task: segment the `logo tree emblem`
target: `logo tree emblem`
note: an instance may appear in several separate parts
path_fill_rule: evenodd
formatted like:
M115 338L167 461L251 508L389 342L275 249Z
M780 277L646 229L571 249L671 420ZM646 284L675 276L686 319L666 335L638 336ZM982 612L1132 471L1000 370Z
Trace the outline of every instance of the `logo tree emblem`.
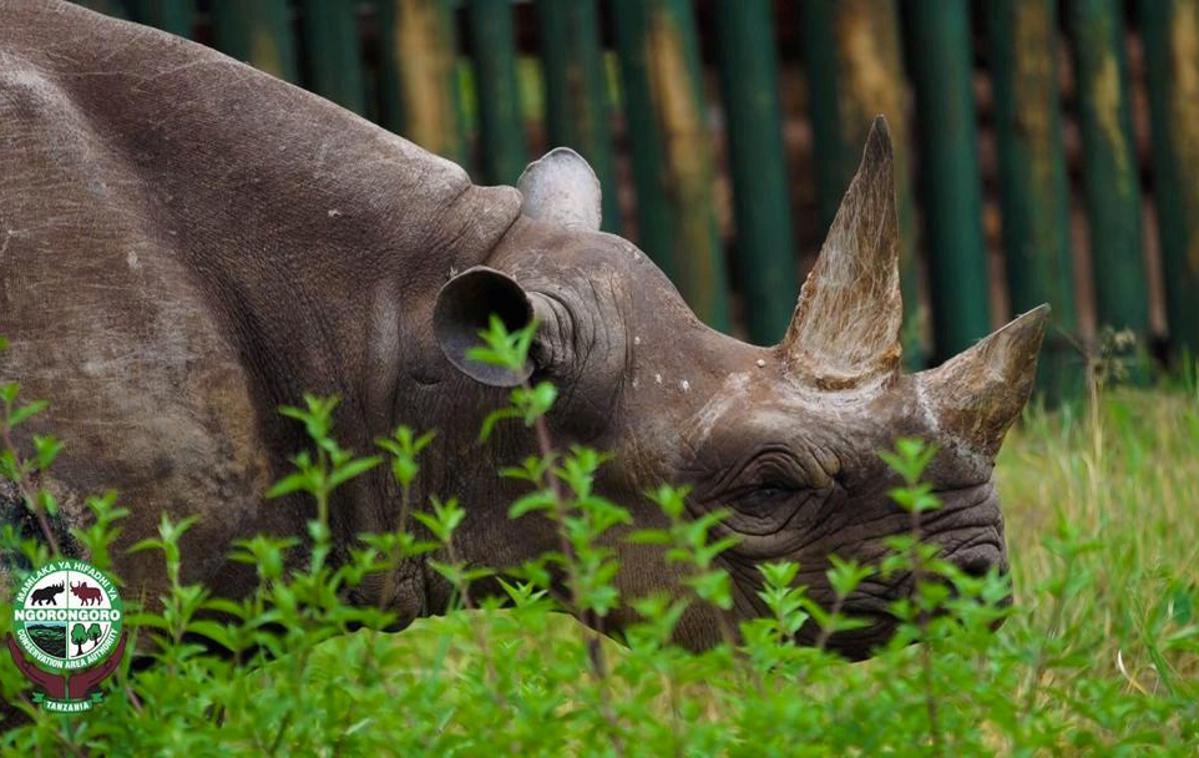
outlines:
M77 623L72 627L71 638L72 643L76 645L78 649L76 655L83 656L82 645L89 641L88 631L84 624Z

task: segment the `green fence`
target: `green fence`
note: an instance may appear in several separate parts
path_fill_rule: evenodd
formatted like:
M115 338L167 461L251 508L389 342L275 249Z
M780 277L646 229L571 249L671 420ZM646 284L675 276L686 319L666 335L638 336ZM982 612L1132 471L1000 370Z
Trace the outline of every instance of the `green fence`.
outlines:
M195 39L312 90L465 165L479 182L512 184L529 158L552 145L571 144L593 164L604 186L604 229L630 236L657 261L704 320L763 344L777 341L786 326L801 279L854 169L869 121L878 112L889 116L895 133L908 362L915 367L956 353L1011 316L1046 301L1054 305L1055 323L1041 368L1041 387L1055 397L1077 392L1086 360L1128 339L1104 339L1114 331L1132 333L1135 352L1173 362L1199 349L1199 0L986 0L707 0L249 0L93 0L85 5Z

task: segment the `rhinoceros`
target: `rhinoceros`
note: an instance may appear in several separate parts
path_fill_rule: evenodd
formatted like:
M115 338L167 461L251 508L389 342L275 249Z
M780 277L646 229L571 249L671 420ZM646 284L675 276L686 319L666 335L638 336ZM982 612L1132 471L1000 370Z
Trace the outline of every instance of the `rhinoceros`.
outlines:
M342 397L336 420L342 443L364 452L399 423L440 432L424 458L415 497L457 496L468 514L455 539L462 560L504 569L559 546L554 527L538 514L510 521L506 506L523 491L495 471L537 450L532 431L513 423L480 447L478 421L522 380L552 380L561 390L547 427L559 448L578 443L613 453L595 487L630 509L636 527L662 526L665 518L644 493L662 481L690 485L689 514L730 509L715 535L740 538L718 561L734 577L732 621L761 615L756 564L793 559L813 598L830 603L829 556L873 562L886 552L882 539L909 529L910 518L887 494L897 481L877 455L901 436L926 438L939 447L927 474L945 507L924 520L923 533L948 558L974 574L1006 566L1003 524L992 477L996 452L1030 393L1048 309L1028 312L935 369L903 374L892 147L885 121L878 120L780 345L759 348L702 324L656 265L629 240L599 231L601 186L581 156L559 148L528 167L517 187L474 185L464 170L316 96L197 44L51 0L0 0L0 332L10 340L0 373L53 405L18 434L54 432L66 445L46 484L58 494L66 527L86 524L83 495L117 487L130 515L118 548L152 534L162 515L200 517L183 541L183 579L235 598L255 586L254 568L228 561L231 541L258 533L301 534L313 507L301 497L268 502L263 495L307 443L301 427L276 413L308 391ZM359 535L395 528L400 497L388 474L378 468L338 491L331 509L339 556ZM352 601L386 605L404 622L446 610L451 588L416 559L355 591ZM887 603L908 589L875 576L846 599L844 609L869 625L834 636L832 647L861 658L894 632ZM470 361L465 354L493 312L514 328L539 320L528 370L514 373ZM635 545L615 535L622 598L679 588L682 577L657 546ZM117 551L116 566L133 596L154 597L166 584L159 556ZM695 604L677 627L678 642L699 650L720 641L720 610ZM623 606L606 619L606 631L618 631L636 616Z

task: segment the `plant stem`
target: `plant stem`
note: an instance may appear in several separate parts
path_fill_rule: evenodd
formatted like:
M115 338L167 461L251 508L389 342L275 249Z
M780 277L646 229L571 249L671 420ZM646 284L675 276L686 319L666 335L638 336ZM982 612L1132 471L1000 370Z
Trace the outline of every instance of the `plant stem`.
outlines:
M936 699L934 695L932 655L927 637L928 621L927 613L922 609L918 609L918 625L921 635L921 663L926 707L933 752L936 756L944 755L940 731ZM920 537L920 512L914 506L911 511L911 531L915 541L909 549L909 559L912 565L913 587L914 596L918 599L921 585L925 575L923 559L918 548Z
M19 474L16 483L27 505L34 514L52 552L55 557L61 556L58 543L50 527L42 508L38 502L28 477L20 463L19 453L11 436L10 418L11 408L6 406L4 423L2 429L2 437L5 448L11 452Z
M586 625L589 620L598 629L600 621L598 617L591 613L583 614L579 606L577 557L565 528L566 511L560 484L553 471L547 471L546 478L553 496L556 528L567 571L570 588L572 609ZM607 666L601 640L584 630L583 635L591 670L598 686L601 713L610 728L609 735L613 749L618 756L623 756L625 752L618 734L618 722L612 710L607 685ZM551 461L554 455L552 440L544 416L538 415L534 421L535 430L539 452L544 461ZM526 381L525 388L529 388Z

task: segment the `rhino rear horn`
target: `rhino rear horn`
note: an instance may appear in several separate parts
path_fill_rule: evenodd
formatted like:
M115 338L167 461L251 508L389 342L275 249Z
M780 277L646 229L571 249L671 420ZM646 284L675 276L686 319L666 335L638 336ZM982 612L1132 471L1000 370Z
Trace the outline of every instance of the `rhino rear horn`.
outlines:
M901 355L902 304L898 268L898 226L893 175L893 151L887 121L880 115L874 121L858 169L842 201L816 263L803 286L793 317L779 350L789 374L799 382L823 390L863 389L880 385L898 372Z
M967 447L991 460L998 451L1005 435L1028 399L1035 380L1037 358L1050 314L1049 305L1042 305L1015 319L968 349L936 368L919 373L916 378L935 427L950 443L964 443Z
M485 346L479 333L488 328L491 315L496 314L510 332L526 327L534 315L533 304L524 289L510 275L485 266L475 266L453 277L438 292L433 315L434 335L443 354L458 370L479 382L490 386L509 387L520 385L532 375L533 365L529 361L521 372L514 372L506 368L477 361L469 357L470 348Z
M602 197L600 182L588 162L571 148L559 147L550 151L540 159L528 165L518 180L517 186L523 196L522 213L529 217L587 231L600 230Z

